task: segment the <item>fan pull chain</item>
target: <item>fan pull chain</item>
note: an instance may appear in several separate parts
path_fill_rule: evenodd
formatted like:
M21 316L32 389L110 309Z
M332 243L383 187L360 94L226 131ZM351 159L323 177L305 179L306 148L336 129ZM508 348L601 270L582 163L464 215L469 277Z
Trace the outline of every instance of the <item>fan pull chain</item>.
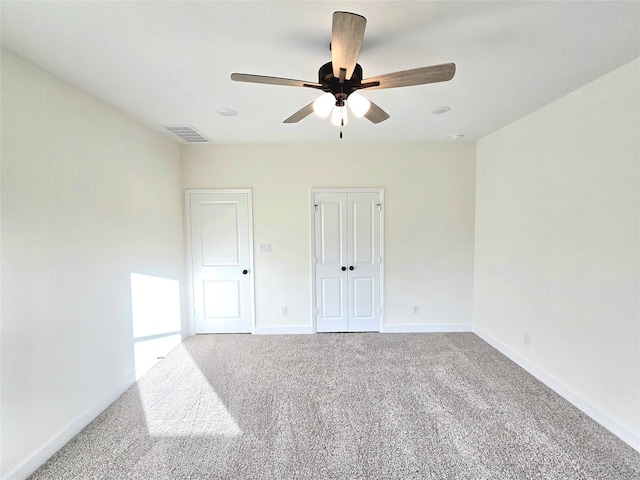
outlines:
M343 109L341 116L341 120L340 131L339 138L342 139L343 137L344 118L344 111Z

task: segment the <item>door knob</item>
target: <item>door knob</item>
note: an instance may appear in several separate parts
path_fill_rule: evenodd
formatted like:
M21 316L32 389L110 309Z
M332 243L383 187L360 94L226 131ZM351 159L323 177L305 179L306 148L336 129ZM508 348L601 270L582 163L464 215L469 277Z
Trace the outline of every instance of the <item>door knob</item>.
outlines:
M349 266L349 270L353 271L354 270L354 266Z
M342 271L346 271L346 267L344 266L342 266L341 269Z
M245 275L248 274L248 270L245 269L241 272Z

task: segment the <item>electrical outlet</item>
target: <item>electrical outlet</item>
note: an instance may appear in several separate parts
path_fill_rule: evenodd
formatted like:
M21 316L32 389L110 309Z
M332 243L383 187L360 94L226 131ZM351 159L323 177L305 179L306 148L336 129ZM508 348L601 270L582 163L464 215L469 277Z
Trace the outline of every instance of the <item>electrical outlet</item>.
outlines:
M526 346L530 346L531 340L530 334L526 333L523 336L523 341Z
M412 313L414 314L418 314L419 312L419 305L413 305L412 309Z
M282 307L281 308L281 315L283 316L287 316L288 314L288 307L284 306Z

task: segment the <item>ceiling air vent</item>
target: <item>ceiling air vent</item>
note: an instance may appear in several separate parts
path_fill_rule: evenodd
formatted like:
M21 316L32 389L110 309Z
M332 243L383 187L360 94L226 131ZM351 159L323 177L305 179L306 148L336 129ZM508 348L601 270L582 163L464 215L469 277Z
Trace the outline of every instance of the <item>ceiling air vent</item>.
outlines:
M181 126L162 126L167 130L182 140L187 143L209 143L212 141L206 137L201 133L191 126L187 125Z

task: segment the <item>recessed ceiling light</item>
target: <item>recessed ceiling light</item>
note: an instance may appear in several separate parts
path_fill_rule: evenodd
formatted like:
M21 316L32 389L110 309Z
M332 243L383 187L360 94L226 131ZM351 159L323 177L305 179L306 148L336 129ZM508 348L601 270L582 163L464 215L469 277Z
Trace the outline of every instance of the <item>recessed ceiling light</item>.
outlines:
M220 108L216 111L219 115L227 117L232 117L237 115L237 111L234 110L229 108Z
M454 141L462 139L465 135L466 134L460 133L450 134L450 138Z
M451 110L451 107L447 106L440 106L436 108L430 113L435 114L442 114L447 112Z

